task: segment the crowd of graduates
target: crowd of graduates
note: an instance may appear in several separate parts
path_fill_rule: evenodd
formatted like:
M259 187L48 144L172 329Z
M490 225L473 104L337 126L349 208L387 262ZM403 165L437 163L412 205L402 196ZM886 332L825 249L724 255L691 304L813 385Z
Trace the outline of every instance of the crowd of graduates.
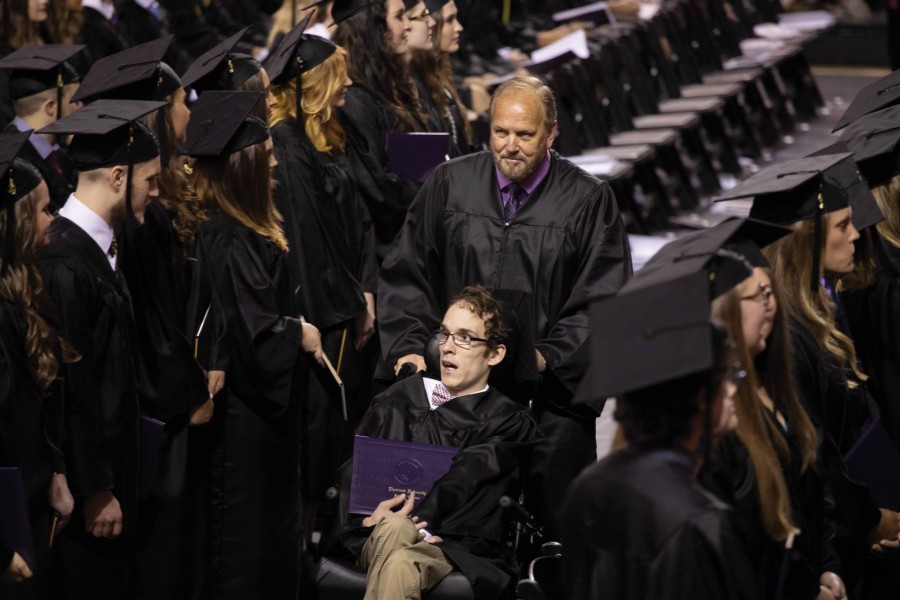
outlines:
M23 485L32 552L0 535L0 598L314 598L315 560L340 543L341 510L326 501L352 454L354 432L460 446L469 452L422 510L431 525L414 517L413 537L449 570L462 571L480 599L511 593L517 572L494 496L520 494L548 536L564 543L560 598L891 598L900 593L900 391L897 325L900 263L900 114L896 75L862 92L843 119L840 141L811 157L770 165L719 197L754 199L749 216L677 238L633 276L626 229L643 224L633 187L610 187L552 150L582 133L557 128L572 103L538 78L515 73L527 53L592 24L555 24L550 15L583 2L459 2L452 0L364 0L272 3L247 0L5 0L0 11L0 435L0 467L15 467ZM390 166L385 142L395 133L448 133L447 159L423 182L399 175ZM395 380L420 370L441 381L447 397L405 421L402 394L418 394L420 374L395 386ZM595 423L606 402L615 402L621 432L614 453L596 463ZM398 501L347 528L366 538L392 510L411 517L412 504ZM775 3L728 3L732 19L777 13ZM640 4L623 0L604 8L625 20L639 16ZM704 147L684 144L674 161L701 164ZM795 53L777 78L809 71ZM739 93L752 123L755 82ZM437 369L428 363L431 343L442 353ZM491 409L461 399L484 393ZM665 177L661 192L687 192ZM459 384L469 370L483 378ZM519 559L535 554L520 543Z

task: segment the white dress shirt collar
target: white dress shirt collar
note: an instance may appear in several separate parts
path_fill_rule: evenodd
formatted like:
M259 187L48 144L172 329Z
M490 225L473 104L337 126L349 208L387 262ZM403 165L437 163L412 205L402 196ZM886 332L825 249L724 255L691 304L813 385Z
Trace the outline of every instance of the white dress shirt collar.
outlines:
M34 130L29 137L29 141L42 159L46 159L54 150L58 149L58 145L50 143L41 135ZM16 116L12 122L16 129L21 132L35 129L25 121L20 116Z
M109 256L109 251L114 235L113 229L105 220L84 204L72 193L65 204L59 211L59 215L65 217L83 230L92 238L107 258L112 269L115 270L117 257Z
M423 377L423 383L427 397L429 401L429 406L432 411L439 407L434 404L433 395L435 387L442 381L426 377ZM483 389L468 395L485 392L489 389L489 385L486 385ZM457 398L455 395L453 399Z
M112 20L116 14L116 10L115 5L111 2L107 3L102 0L82 0L82 7L87 7L95 10L102 14L107 20Z

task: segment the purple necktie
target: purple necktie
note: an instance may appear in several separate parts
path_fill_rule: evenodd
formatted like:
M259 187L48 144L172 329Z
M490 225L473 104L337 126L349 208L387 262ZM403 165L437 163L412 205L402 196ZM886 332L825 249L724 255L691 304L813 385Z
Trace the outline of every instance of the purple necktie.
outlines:
M507 202L504 208L504 217L507 222L511 221L516 213L527 198L527 193L518 183L510 183L507 187Z

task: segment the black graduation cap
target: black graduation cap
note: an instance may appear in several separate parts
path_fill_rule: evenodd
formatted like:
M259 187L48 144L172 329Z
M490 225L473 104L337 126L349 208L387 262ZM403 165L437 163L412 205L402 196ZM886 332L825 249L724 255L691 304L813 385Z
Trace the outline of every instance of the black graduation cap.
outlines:
M183 87L191 87L199 93L206 90L234 90L261 69L259 64L256 60L247 61L247 56L233 51L250 27L248 26L231 36L196 59L181 78Z
M334 24L337 25L355 16L365 10L370 9L373 5L378 4L378 0L335 0L331 10L331 14ZM306 6L305 10L325 4L329 0L318 0Z
M9 77L9 95L12 100L18 100L51 89L57 89L57 119L61 113L63 85L79 82L78 73L67 62L84 48L84 45L30 45L23 47L0 60L0 69L12 71Z
M705 371L715 365L713 329L710 320L710 305L708 275L699 271L673 279L666 279L648 286L631 289L624 288L614 297L594 303L589 309L591 364L575 396L575 403L592 403Z
M857 156L854 152L852 160L842 161L825 171L827 177L834 180L847 191L849 203L852 209L851 221L857 230L862 231L875 225L884 220L884 216L869 188L871 183L860 168ZM810 155L809 157L850 152L851 150L846 143L839 141Z
M172 69L162 61L165 54L173 39L172 34L125 50L98 60L86 75L73 99L78 100L114 99L123 100L162 100L182 86L181 81Z
M85 171L114 166L127 165L128 171L126 182L126 207L129 217L133 217L131 205L131 185L133 165L153 159L159 155L159 149L155 138L148 128L137 120L165 106L165 101L99 100L76 111L70 115L42 129L37 133L74 134L67 156L76 170Z
M657 286L665 282L679 279L699 272L705 273L708 280L708 302L730 290L752 274L753 267L768 265L760 249L791 233L791 229L752 219L733 217L712 228L687 234L669 243L658 251L635 275L622 289L628 291Z
M448 3L451 0L424 0L429 12L434 15L442 11L444 5Z
M411 10L421 2L424 0L403 0L404 7L406 11L410 11Z
M278 47L266 62L266 69L272 84L281 85L288 81L291 77L300 75L323 63L336 51L337 47L332 41L319 36L303 33L310 19L310 15L306 16L302 22L289 31L284 37Z
M785 161L767 168L750 177L716 199L720 201L746 197L754 197L749 217L777 224L787 225L801 220L814 219L815 226L813 248L821 247L821 215L849 207L852 195L861 194L864 188L867 193L869 188L856 169L850 153L843 153L808 157ZM813 289L818 289L819 251L813 253Z
M865 115L896 104L900 101L900 70L896 70L883 78L866 86L859 91L854 99L839 120L832 131L836 131L845 127L858 118Z
M0 209L6 210L6 232L3 240L2 271L1 276L5 276L10 264L14 261L15 247L15 231L16 227L15 208L16 202L31 192L41 183L42 179L38 171L31 165L16 157L28 142L32 130L23 132L9 131L0 134L0 186Z
M308 14L301 23L296 26L284 37L276 50L266 63L266 68L272 83L276 85L281 85L287 82L291 77L295 77L296 91L296 104L298 119L302 116L301 102L302 92L302 74L323 63L335 52L337 47L333 42L318 36L303 33L312 15Z
M884 184L900 172L900 106L893 106L856 119L841 133L840 142L854 154L854 158L860 170L872 185Z
M191 157L227 155L263 141L269 136L269 131L264 121L249 115L259 98L259 94L252 92L226 91L211 90L203 93L192 108L192 115L187 129L184 153ZM186 170L191 173L186 163Z

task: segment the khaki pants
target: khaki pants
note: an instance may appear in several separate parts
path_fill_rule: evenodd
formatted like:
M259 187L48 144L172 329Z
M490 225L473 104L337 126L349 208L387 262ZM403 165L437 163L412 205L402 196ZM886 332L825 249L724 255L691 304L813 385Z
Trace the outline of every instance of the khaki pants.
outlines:
M439 548L432 544L417 541L418 533L414 523L406 516L392 515L382 519L366 542L358 562L360 566L367 569L367 586L365 600L420 600L423 592L436 585L454 569Z

